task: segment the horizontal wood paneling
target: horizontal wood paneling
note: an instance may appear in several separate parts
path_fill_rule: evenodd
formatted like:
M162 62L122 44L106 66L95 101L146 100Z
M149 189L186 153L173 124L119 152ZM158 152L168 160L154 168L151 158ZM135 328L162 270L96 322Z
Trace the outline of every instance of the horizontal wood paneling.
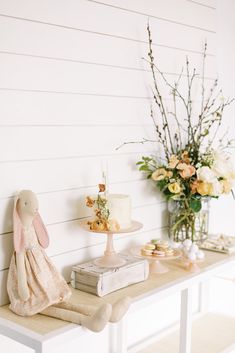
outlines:
M90 209L85 206L85 199L87 195L97 194L98 188L95 186L86 188L85 186L81 188L48 193L44 193L37 195L40 207L40 212L45 224L51 224L63 222L85 217L90 216ZM116 193L127 193L131 195L133 207L140 207L144 205L154 204L161 201L160 195L154 192L154 183L149 183L145 180L138 181L135 181L118 184L110 185L111 192ZM0 199L0 233L3 233L12 231L12 222L13 198Z
M105 4L113 6L115 8L123 9L144 14L153 17L161 18L166 19L170 21L180 23L184 23L185 25L203 28L208 30L215 31L216 27L216 14L214 10L209 8L202 8L198 7L196 3L190 2L185 2L185 0L178 0L173 2L170 0L160 1L162 0L147 0L149 1L136 0L133 4L133 1L129 0L125 1L125 5L122 0L106 0L102 1L88 0L94 3ZM181 7L184 11L179 11ZM194 15L196 11L197 16Z
M121 67L139 70L143 69L142 57L147 57L148 49L148 45L140 42L132 41L126 41L122 39L109 36L100 36L94 33L84 33L79 31L70 32L63 29L52 28L48 26L42 26L41 24L22 21L16 21L12 22L5 18L0 18L0 30L2 34L2 39L0 36L0 52L9 52L16 55L31 55L37 56L45 60L49 58L56 60L60 60L76 62L87 62L104 65ZM182 49L176 50L175 48L154 46L154 54L161 70L165 72L181 73L182 63L185 63L185 56L189 54L189 59L193 67L197 67L201 65L201 53L192 53ZM208 56L208 64L206 68L206 76L215 77L215 57ZM25 37L26 32L30 32L30 36ZM200 50L202 50L203 41L202 39ZM2 33L8 33L7 37ZM155 33L153 33L153 41L155 37ZM160 35L156 35L156 39ZM174 60L171 59L174 55Z
M92 53L94 57L99 59L105 53L110 56L112 53L117 51L116 47L130 45L130 49L140 45L142 43L147 42L147 20L145 16L137 17L131 13L125 14L122 12L115 12L115 26L116 22L123 22L127 21L129 26L125 28L125 35L123 32L123 26L115 27L114 32L110 23L106 28L100 28L105 32L89 31L85 31L89 23L89 18L83 23L83 27L79 27L79 30L67 30L62 27L56 27L44 24L17 18L0 16L0 29L1 49L6 50L24 52L30 52L36 55L49 55L57 57L64 57L71 58L82 57L87 60L88 55ZM158 49L163 48L171 48L177 50L188 52L201 52L205 39L208 41L208 54L216 54L215 33L205 33L201 30L189 28L186 31L184 26L151 18L150 25L153 38L153 43ZM113 50L111 51L103 45L99 48L99 42L107 45L111 43ZM104 7L103 12L108 18L110 8ZM137 62L139 58L139 52L138 55L128 59ZM117 64L120 65L123 60L119 52L118 57L121 61ZM45 41L44 45L41 44L41 38ZM4 33L8 33L7 39ZM87 40L87 46L83 43ZM28 35L24 36L27 30ZM82 23L78 22L78 27ZM86 49L82 52L80 49ZM130 50L126 47L126 51Z
M0 71L2 88L31 90L65 92L88 94L95 94L113 96L149 97L148 88L152 83L152 77L149 72L145 72L106 67L102 66L98 68L94 65L88 64L62 62L50 60L45 61L39 58L16 56L0 53L1 64ZM162 90L163 97L168 97L170 89L159 79L159 83ZM174 75L166 75L170 82L174 82L178 78ZM184 86L186 81L186 77L182 77L180 84ZM198 78L195 82L200 81Z
M22 127L2 128L0 142L0 161L34 159L59 158L77 156L100 155L120 153L120 150L115 150L122 142L136 140L142 140L143 136L153 138L154 134L153 129L148 127L136 127L134 131L125 127L115 127L115 135L112 134L114 128L110 127L101 127L95 126L89 127L69 127ZM125 153L139 151L140 147L136 144L132 144L125 147ZM153 150L152 144L147 144L142 147L143 151ZM4 146L9 146L5 150Z
M200 6L207 6L213 8L211 9L216 9L217 1L215 0L188 0L186 1L192 2Z
M101 255L104 249L105 237L87 233L78 227L78 220L88 214L83 202L85 195L96 192L96 184L100 182L102 161L109 164L110 192L129 193L133 203L133 218L144 223L143 229L136 234L115 236L115 246L117 250L122 250L159 236L162 228L167 225L166 206L152 184L144 180L134 164L144 153L159 152L157 146L132 144L118 151L114 149L125 141L134 141L153 136L153 130L149 112L152 80L148 65L141 58L147 56L147 35L146 26L149 19L152 32L154 55L161 70L167 73L171 82L175 81L187 54L193 67L200 69L203 44L206 38L208 44L208 58L205 72L207 88L216 74L216 44L214 0L176 1L164 0L133 1L107 0L102 1L76 0L65 1L61 0L21 0L19 4L16 0L0 1L0 98L0 159L1 171L0 208L0 246L0 304L7 303L6 286L6 276L12 250L12 217L13 195L22 188L32 189L38 196L41 214L50 234L51 243L47 252L69 281L71 265ZM168 88L159 81L163 97L170 107L172 103ZM194 101L198 103L202 82L197 78L194 90ZM186 77L181 80L183 93L187 94ZM171 122L172 130L175 123Z
M90 252L93 246L99 244L104 244L106 240L106 236L103 234L99 234L89 233L79 226L79 220L75 221L65 222L61 224L48 225L47 228L50 238L50 245L47 251L48 255L51 256L68 253L77 250L84 250L85 253ZM144 224L141 232L146 232L156 228L166 227L167 223L165 208L166 208L165 203L157 203L153 204L140 206L133 209L133 219L137 219ZM0 270L8 268L13 249L12 240L12 233L0 235ZM114 239L119 239L121 243L127 235L116 235ZM133 234L132 239L136 238Z
M233 195L230 193L229 195L225 195L221 196L218 200L212 200L210 204L210 216L209 220L210 228L210 232L213 234L223 234L231 236L235 236L235 232L234 227L235 223L234 219L234 215L235 207ZM223 221L219 222L218 220L222 217Z
M150 123L150 101L145 98L141 99L135 98L110 97L90 95L62 94L51 93L8 91L0 91L1 102L0 109L1 116L0 125L92 125L110 125L117 124L134 125Z
M2 77L1 83L2 87L19 89L51 91L71 92L107 95L136 96L146 96L146 91L143 85L143 73L140 72L128 71L106 67L97 67L93 65L77 63L60 62L51 60L46 61L29 57L17 57L10 55L0 54L1 64L0 73Z
M9 0L6 2L1 0L0 12L8 15L24 17L45 22L50 22L66 26L78 28L85 28L93 31L110 32L115 33L115 30L120 36L120 30L125 35L128 31L128 21L125 21L131 11L137 20L142 19L143 15L186 25L190 27L202 28L208 31L215 31L216 14L213 10L201 7L196 4L182 0L173 1L169 0L162 1L160 0L150 0L146 1L136 0L135 2L131 1L112 0L102 1L86 1L80 0L79 3L75 0L71 0L69 10L66 1L51 0L49 3L45 0L38 2L35 0L21 0L21 6L15 6L15 0ZM121 27L117 17L121 13L123 20ZM106 10L104 4L113 5ZM89 13L89 17L85 16Z
M100 156L99 158L86 156L66 159L43 160L22 162L2 163L1 183L0 198L12 197L12 193L26 188L31 189L36 193L58 192L64 190L81 189L84 187L94 186L101 181L102 169L107 163L111 189L117 183L130 181L131 182L136 181L144 177L138 170L136 163L144 153L139 153L127 154L125 148L122 148L119 155ZM14 171L17 170L17 179ZM141 145L136 147L141 149Z
M0 123L0 127L5 126L54 126L100 126L114 126L118 125L133 128L138 125L152 125L152 120L150 116L150 106L156 106L150 98L112 97L72 94L61 94L42 92L35 92L5 91L0 91L0 96L1 100L0 111L1 118ZM173 101L167 96L164 103L168 111L173 111ZM185 113L185 108L182 103L178 100L178 111L180 115ZM195 106L200 108L200 96L199 101L195 102Z

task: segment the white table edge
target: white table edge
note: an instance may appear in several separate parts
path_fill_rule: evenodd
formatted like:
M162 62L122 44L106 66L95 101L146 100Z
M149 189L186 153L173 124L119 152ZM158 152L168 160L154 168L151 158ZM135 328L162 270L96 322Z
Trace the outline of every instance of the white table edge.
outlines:
M11 321L0 317L0 333L16 341L34 349L38 352L43 352L49 350L53 345L58 344L63 341L64 343L74 337L77 337L84 334L90 333L92 332L78 325L68 323L65 327L52 331L48 334L42 335L37 333ZM188 288L205 280L220 270L223 270L231 266L231 263L235 262L235 256L230 256L219 263L213 264L200 272L195 274L188 273L189 275L169 283L161 287L156 288L156 290L152 290L142 295L135 297L128 313L132 313L140 308L150 304L175 292L181 292ZM116 325L118 330L119 325Z

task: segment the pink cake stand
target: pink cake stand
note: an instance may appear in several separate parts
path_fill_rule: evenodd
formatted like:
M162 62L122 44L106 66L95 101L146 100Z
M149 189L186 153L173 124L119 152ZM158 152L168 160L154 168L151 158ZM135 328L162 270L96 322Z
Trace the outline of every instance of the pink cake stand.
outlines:
M201 269L198 264L199 264L205 261L204 259L191 260L185 257L182 257L182 261L185 269L190 272L195 273L197 273L201 271Z
M169 271L168 267L162 264L162 262L176 259L180 257L181 255L181 251L179 250L174 250L174 255L170 256L159 257L157 256L145 256L141 254L141 248L144 246L137 246L139 247L132 248L131 251L132 255L137 256L142 258L146 258L149 262L149 269L150 273L154 273L159 274L165 273Z
M81 226L91 233L106 234L107 238L106 243L106 248L102 257L95 260L94 259L94 263L98 266L103 267L113 268L123 266L126 262L126 260L119 256L116 252L114 248L113 239L114 235L117 234L129 233L137 231L142 228L143 225L139 222L133 220L130 228L123 229L118 231L99 231L101 232L90 230L88 223L87 225L87 220L79 224L83 225Z

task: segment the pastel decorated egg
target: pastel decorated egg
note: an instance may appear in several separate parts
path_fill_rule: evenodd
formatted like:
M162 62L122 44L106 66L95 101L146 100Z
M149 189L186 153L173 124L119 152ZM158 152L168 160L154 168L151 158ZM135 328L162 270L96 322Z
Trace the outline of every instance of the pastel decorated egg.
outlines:
M187 248L188 249L191 247L192 243L193 242L189 239L185 239L183 243L183 246Z
M190 252L192 252L197 253L199 249L197 244L193 243L190 248Z
M196 259L196 253L192 252L190 252L188 253L188 257L191 261L195 261Z
M198 252L196 254L197 259L201 259L199 260L204 259L205 255L203 251L202 250L198 250Z

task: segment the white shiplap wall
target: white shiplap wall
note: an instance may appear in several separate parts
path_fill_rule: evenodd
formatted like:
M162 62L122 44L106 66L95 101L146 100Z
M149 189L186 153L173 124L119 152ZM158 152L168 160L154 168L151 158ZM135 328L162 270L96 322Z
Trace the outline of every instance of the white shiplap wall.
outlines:
M133 218L143 222L144 228L136 235L116 237L115 245L117 249L124 249L158 235L166 223L164 202L149 183L145 181L135 167L135 163L145 151L153 152L154 146L129 145L117 151L116 147L125 141L136 140L152 135L151 122L149 118L149 86L151 78L148 68L140 58L147 55L147 41L146 24L150 21L155 53L159 66L173 80L180 71L187 54L192 65L200 68L202 47L206 38L208 45L208 64L206 68L206 83L216 76L216 54L215 0L157 0L137 1L106 0L102 1L78 0L0 0L0 169L0 304L7 303L6 286L7 269L12 251L12 215L13 195L19 190L25 188L32 189L38 196L41 214L47 226L51 239L49 254L68 280L71 265L102 254L105 239L97 235L89 235L78 228L78 220L87 214L82 202L85 195L96 191L96 184L101 181L101 162L108 163L111 192L130 193L133 203ZM168 90L164 90L164 99L169 100Z

